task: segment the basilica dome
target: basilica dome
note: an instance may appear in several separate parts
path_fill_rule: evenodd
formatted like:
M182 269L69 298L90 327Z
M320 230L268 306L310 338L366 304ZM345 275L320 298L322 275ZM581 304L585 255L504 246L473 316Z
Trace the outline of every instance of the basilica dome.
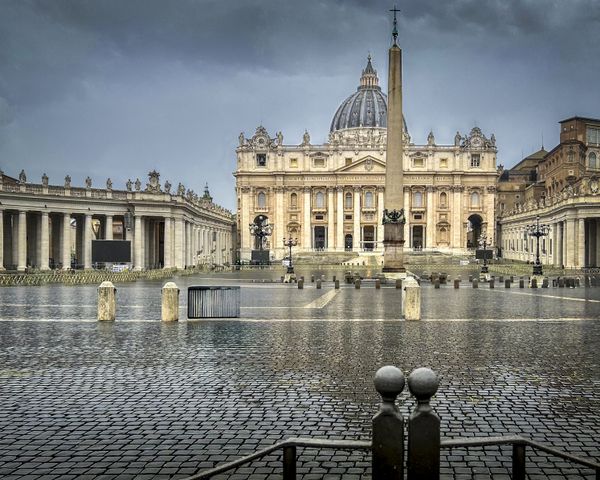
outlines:
M387 97L381 90L377 73L374 69L371 62L371 57L369 54L367 64L363 71L357 91L344 100L337 110L331 123L330 132L355 128L365 128L372 127L385 129L387 126ZM404 120L404 130L407 134L406 122Z

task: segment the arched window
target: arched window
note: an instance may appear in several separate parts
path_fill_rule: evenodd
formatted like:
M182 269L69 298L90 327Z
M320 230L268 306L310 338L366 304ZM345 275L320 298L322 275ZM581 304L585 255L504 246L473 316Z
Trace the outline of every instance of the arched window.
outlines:
M422 207L423 203L423 197L422 192L418 191L413 193L413 206L416 207Z
M447 208L447 194L446 192L442 192L440 195L440 207L443 208Z
M258 208L266 208L266 194L263 192L259 192L257 196L257 204Z
M476 208L478 208L480 205L480 196L478 192L473 192L471 195L471 207Z
M352 207L352 194L349 192L348 191L345 195L345 199L344 208L349 209L353 208Z
M593 152L592 151L589 155L588 159L589 161L589 167L590 169L594 169L598 168L597 157L595 153Z
M316 195L315 199L316 201L316 208L324 208L324 193L322 192L317 192Z
M298 198L296 193L292 193L290 197L290 207L293 208L297 208L298 202Z
M447 228L443 227L441 227L440 230L440 241L443 242L447 243L448 241L448 232Z
M371 192L366 192L365 195L365 207L368 208L373 208L373 193Z

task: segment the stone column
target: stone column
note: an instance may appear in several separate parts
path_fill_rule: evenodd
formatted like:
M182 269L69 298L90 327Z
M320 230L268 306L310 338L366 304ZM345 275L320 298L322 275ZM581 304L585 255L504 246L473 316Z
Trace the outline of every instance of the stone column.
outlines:
M566 260L566 266L571 267L571 268L575 266L576 258L576 250L575 246L576 240L575 223L575 219L568 218L566 224L565 244Z
M303 217L302 236L301 245L304 250L308 250L312 249L311 221L311 187L305 187L303 193Z
M434 248L435 228L435 216L434 193L434 187L428 185L427 190L426 221L426 243L425 248L430 249Z
M134 268L137 272L143 269L143 263L142 240L142 217L139 215L135 215L134 228Z
M181 218L175 220L174 245L174 266L179 269L184 268L184 257L183 253L184 249L184 220Z
M41 232L40 251L39 266L40 270L49 270L49 216L47 212L41 212Z
M113 216L111 215L106 215L105 220L105 239L108 240L113 240Z
M167 269L172 268L172 223L170 217L165 217L164 222L164 237L163 241L164 257L164 266L163 268Z
M357 252L362 250L361 237L361 187L354 187L353 198L353 251Z
M585 219L583 218L578 219L577 234L577 249L575 257L576 261L576 265L580 268L584 268L586 266L585 263Z
M552 226L553 249L552 251L553 265L556 266L560 266L559 262L558 253L558 222L554 222Z
M84 265L84 269L92 269L92 254L91 250L92 240L92 214L86 214L84 219L83 242L83 251Z
M412 248L411 238L410 233L410 227L412 219L410 213L410 194L411 192L410 187L404 187L403 192L404 198L405 214L406 222L404 226L404 235L405 245L404 243L405 248Z
M0 210L0 271L1 271L5 270L4 263L4 219L3 212L4 211Z
M337 196L336 224L336 251L344 251L344 211L343 186L336 186Z
M186 254L185 258L185 262L186 266L190 266L192 264L191 257L192 251L191 253L192 248L191 241L192 237L191 232L191 224L190 222L186 222L185 231L186 234L185 241L186 248L185 249Z
M250 191L250 187L240 187L241 204L242 208L241 210L240 231L239 233L240 237L240 260L250 260L252 247L251 236L249 231L250 217L250 200L249 195ZM208 242L205 242L204 253L206 259L209 253L208 248Z
M327 251L331 252L335 251L335 215L334 188L327 188L328 200L327 216L328 224L327 247Z
M62 226L62 231L60 243L61 247L62 257L62 269L67 270L71 268L71 217L70 213L63 213Z
M453 219L451 228L452 232L452 248L464 250L465 246L462 242L461 236L462 228L462 187L458 186L454 186L453 193L453 198L452 213Z
M384 201L384 189L378 186L377 191L377 234L376 232L377 248L379 250L383 250L384 228L382 221L383 217ZM406 235L403 237L406 239ZM404 205L407 206L406 202Z
M274 250L276 258L282 258L285 254L285 250L282 243L282 239L288 237L287 231L286 229L284 215L286 211L284 209L284 189L280 186L274 187L275 197L275 224L272 236L272 249Z
M19 232L18 227L19 215L18 213L14 214L14 212L11 216L11 221L12 225L11 232L11 263L13 266L13 268L16 268L18 264L18 259L19 255L18 251L19 243Z
M18 231L17 254L17 270L21 272L25 271L27 266L27 217L25 211L19 211L18 216Z

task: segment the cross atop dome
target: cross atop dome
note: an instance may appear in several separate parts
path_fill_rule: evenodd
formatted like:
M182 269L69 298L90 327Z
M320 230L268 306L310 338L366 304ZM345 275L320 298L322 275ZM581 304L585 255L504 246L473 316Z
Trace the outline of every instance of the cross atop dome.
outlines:
M371 61L371 55L369 54L367 58L367 66L363 69L362 74L360 81L360 87L374 87L378 86L378 80L377 71L373 67Z

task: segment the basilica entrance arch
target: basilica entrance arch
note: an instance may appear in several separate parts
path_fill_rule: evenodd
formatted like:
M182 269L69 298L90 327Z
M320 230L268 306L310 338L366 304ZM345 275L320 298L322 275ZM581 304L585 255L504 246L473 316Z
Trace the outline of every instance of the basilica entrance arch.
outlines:
M326 246L326 228L323 226L314 226L314 246L315 250L320 251L325 250Z
M353 238L352 234L346 234L344 240L344 247L345 251L352 251L353 247Z
M483 220L481 216L477 214L473 214L468 217L467 234L467 248L477 248L478 242L482 232L482 226Z
M375 227L371 225L363 226L363 247L365 251L373 251L375 244L374 245L375 237Z

